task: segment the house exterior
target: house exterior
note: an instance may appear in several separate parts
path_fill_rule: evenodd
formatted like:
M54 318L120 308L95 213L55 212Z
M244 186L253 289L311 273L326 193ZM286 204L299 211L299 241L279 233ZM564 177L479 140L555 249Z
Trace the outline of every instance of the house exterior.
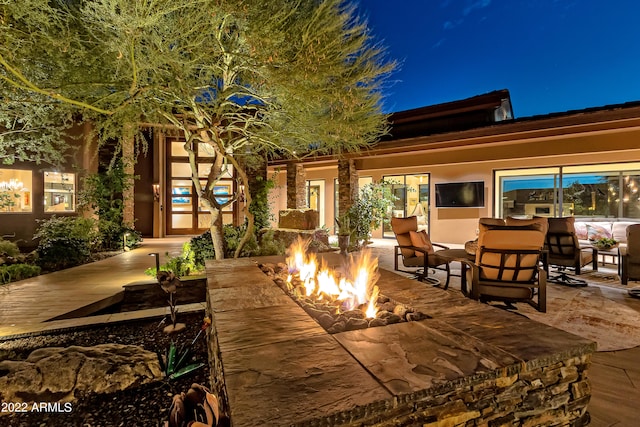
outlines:
M327 156L296 162L282 160L269 163L267 173L277 184L270 194L270 205L276 227L279 210L310 207L320 212L320 225L333 230L340 206L353 195L358 186L382 179L394 182L394 193L398 198L392 212L396 217L424 213L432 240L453 243L462 243L475 237L478 218L488 216L549 216L574 215L579 217L640 220L640 203L637 192L640 185L640 102L514 119L508 90L500 90L467 99L395 113L390 116L391 133L370 149L338 159ZM200 234L209 227L209 213L201 207L194 190L183 139L163 129L151 129L148 134L150 143L146 153L137 153L134 173L138 175L133 194L133 213L135 227L145 237ZM25 244L31 241L38 220L57 215L78 215L76 203L82 173L97 170L95 145L83 140L62 171L30 163L0 167L0 234ZM473 183L480 191L481 202L469 207L444 207L442 196L451 196L449 188L464 187L463 183ZM237 187L234 170L229 169L215 190L220 199L244 190ZM223 212L223 223L238 225L244 222L243 203L241 198ZM392 232L384 227L374 232L373 237L393 237ZM203 166L198 174L205 178L209 170ZM208 153L202 148L197 156L207 159Z
M394 193L399 197L392 211L394 216L408 216L424 210L428 220L428 228L433 241L463 243L475 237L478 217L534 216L562 216L573 215L586 218L608 218L612 220L640 220L640 205L637 189L640 184L640 103L636 102L518 119L513 119L508 91L504 90L459 101L391 114L391 135L369 150L348 157L360 185L383 179L395 182ZM309 204L321 212L320 224L332 229L337 212L339 161L327 157L309 160L302 163ZM446 207L437 205L436 192L443 184L481 182L484 188L482 205L471 207ZM272 198L274 212L287 208L285 175L280 172L277 176L278 184ZM284 162L270 164L270 173L292 166ZM394 237L388 228L374 231L373 237Z

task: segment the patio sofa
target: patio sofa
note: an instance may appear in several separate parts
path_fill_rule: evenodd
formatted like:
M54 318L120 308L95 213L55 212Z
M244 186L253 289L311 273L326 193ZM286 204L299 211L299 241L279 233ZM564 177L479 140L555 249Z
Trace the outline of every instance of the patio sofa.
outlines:
M630 225L639 223L631 221L620 221L608 219L598 219L576 218L575 225L575 230L578 238L581 245L590 245L592 241L603 237L616 239L620 247L626 247L627 241L626 228Z

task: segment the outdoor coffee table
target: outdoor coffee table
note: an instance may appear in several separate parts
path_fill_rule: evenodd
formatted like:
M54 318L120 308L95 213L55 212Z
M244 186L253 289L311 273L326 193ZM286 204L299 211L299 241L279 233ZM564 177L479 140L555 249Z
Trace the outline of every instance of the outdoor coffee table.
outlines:
M461 266L461 271L460 275L461 281L461 289L464 293L467 291L466 280L466 276L467 266L465 261L475 261L475 255L472 255L466 252L465 249L446 249L437 251L437 255L448 260L448 262L460 262ZM456 276L458 275L451 274L451 276Z

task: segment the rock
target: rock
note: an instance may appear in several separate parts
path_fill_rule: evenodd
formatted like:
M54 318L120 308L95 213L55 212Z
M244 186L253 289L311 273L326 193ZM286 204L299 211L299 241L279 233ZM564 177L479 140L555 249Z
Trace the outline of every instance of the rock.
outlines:
M319 212L311 209L288 209L279 211L279 220L278 227L287 229L310 230L316 229L319 225Z
M176 323L174 327L174 325L169 325L164 328L163 327L163 332L169 334L179 333L179 332L183 331L186 327L187 326L183 323Z
M138 346L115 344L103 344L91 347L51 347L34 350L24 361L13 361L9 360L0 362L0 395L3 401L24 402L55 401L72 401L76 391L92 391L98 393L108 393L123 390L130 387L162 379L163 375L156 354Z

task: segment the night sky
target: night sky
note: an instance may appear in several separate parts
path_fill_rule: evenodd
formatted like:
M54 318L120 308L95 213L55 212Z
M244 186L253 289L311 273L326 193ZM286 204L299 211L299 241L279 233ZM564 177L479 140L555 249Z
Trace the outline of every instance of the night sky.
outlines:
M376 40L387 46L389 57L400 62L400 68L392 77L393 83L385 92L384 112L394 112L457 100L501 89L510 90L514 114L516 118L640 100L640 0L359 0L359 12L366 18Z

